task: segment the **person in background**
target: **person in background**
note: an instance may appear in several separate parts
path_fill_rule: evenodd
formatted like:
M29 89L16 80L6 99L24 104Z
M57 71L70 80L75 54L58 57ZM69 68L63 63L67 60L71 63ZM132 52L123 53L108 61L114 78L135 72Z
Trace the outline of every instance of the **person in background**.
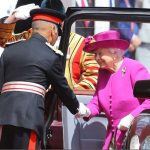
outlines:
M126 40L120 38L120 33L115 30L104 31L93 36L87 37L84 49L85 52L92 53L95 55L96 60L100 66L97 86L96 91L92 99L87 105L88 111L86 110L84 115L76 114L76 117L86 117L86 120L90 119L90 118L95 116L102 112L104 112L108 120L108 124L107 131L103 147L103 150L111 149L115 149L116 144L117 149L120 150L122 146L123 140L126 132L130 126L134 118L139 115L142 111L146 109L150 109L150 99L141 99L134 97L133 93L133 89L136 81L141 80L150 79L150 75L145 67L137 61L129 58L123 57L123 54L126 49L128 49L130 43Z
M0 61L0 87L1 91L0 100L0 124L2 127L2 132L0 144L0 149L38 149L43 135L44 119L44 99L47 87L48 88L51 84L56 94L60 97L65 106L69 109L72 114L78 113L82 115L86 109L84 105L78 101L72 90L71 90L63 73L63 69L61 61L62 52L54 48L53 46L57 40L60 29L59 25L65 20L65 16L59 12L55 10L47 9L37 9L33 9L30 13L32 18L32 35L30 39L16 43L6 48L2 54Z
M69 44L67 54L67 58L65 71L65 75L69 84L72 89L76 89L81 90L88 89L95 90L96 84L97 84L98 70L99 66L95 60L93 54L90 54L83 51L83 48L85 44L85 38L77 33L71 32L70 35Z
M32 3L33 4L29 4L22 6L21 6L17 8L13 11L12 15L0 19L0 26L1 30L0 37L0 47L5 47L7 43L8 44L14 43L25 39L29 39L31 37L31 33L32 33L30 29L28 30L30 31L26 31L20 34L13 34L13 32L15 28L16 22L19 20L25 20L29 18L30 16L30 11L33 9L39 8L39 6Z
M61 0L42 0L42 3L40 5L41 8L46 8L59 10L60 12L65 13L65 9L63 4Z
M135 59L142 63L148 70L150 74L150 36L149 38L150 32L149 34L150 30L150 23L141 23L141 26L139 31L139 35L138 35L140 38L142 42L138 48L137 49L135 55ZM150 0L138 0L137 2L136 0L138 7L146 8L150 8Z
M124 56L130 58L135 59L135 52L137 47L141 44L141 40L139 36L138 37L139 27L138 23L134 22L117 22L116 25L117 28L120 29L120 32L124 39L130 40L130 44L128 50L126 50ZM116 0L115 3L115 7L124 8L135 8L135 6L136 0ZM130 33L134 34L133 35L131 40L131 34L126 30L130 30Z
M8 45L21 40L28 39L31 37L32 31L31 26L28 25L31 24L30 13L29 15L30 10L37 8L47 8L56 10L64 14L65 14L65 10L61 0L43 0L36 2L38 1L32 0L32 2L31 3L20 0L16 1L17 4L16 5L18 7L16 9L12 9L10 13L2 18L0 20L0 26L1 30L0 39L0 46L4 48L7 42ZM20 31L21 30L22 32L22 28L25 28L25 30L23 30L23 32L15 34L11 34L15 31L14 30ZM22 27L23 26L25 27Z
M94 29L93 31L94 27L94 21L90 20L91 21L87 20L82 21L84 20L76 20L75 25L75 32L85 37L89 35L93 35L94 33ZM84 10L84 7L94 7L94 5L95 1L91 0L75 0L75 7L80 7L81 10L83 8Z
M35 0L11 0L7 1L3 1L2 5L0 5L0 19L6 17L11 16L15 9L21 6L31 4L31 3L37 5L35 6L40 6L40 4L41 4L43 0L37 0L39 1ZM27 18L26 21L22 20L19 20L15 26L15 33L19 33L26 30L30 28L31 24L31 19L29 18ZM34 6L31 8L34 9ZM1 29L3 29L2 27Z

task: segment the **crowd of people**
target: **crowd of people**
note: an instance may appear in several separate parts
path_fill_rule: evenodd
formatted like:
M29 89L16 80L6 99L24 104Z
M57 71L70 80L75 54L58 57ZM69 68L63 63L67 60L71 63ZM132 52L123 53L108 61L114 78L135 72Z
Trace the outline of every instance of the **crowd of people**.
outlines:
M108 120L108 125L106 137L104 142L103 149L114 149L117 145L117 149L121 149L123 139L133 120L145 109L150 109L150 99L143 99L135 98L133 94L133 88L136 81L150 79L150 64L147 58L150 52L148 39L145 35L147 25L143 23L139 29L133 32L133 36L130 40L121 36L126 33L122 30L110 30L102 32L86 37L84 37L71 31L70 36L66 63L65 76L61 60L63 53L54 46L59 36L62 36L62 26L66 16L65 15L64 7L61 1L56 1L60 3L53 8L45 8L46 1L44 1L40 7L34 4L29 4L21 6L15 9L11 15L0 19L0 44L1 48L0 69L0 86L1 90L0 101L0 122L1 134L0 149L36 149L40 147L43 134L44 120L44 99L47 89L52 90L56 93L63 103L76 118L82 117L87 120L103 112ZM90 89L95 90L94 96L86 106L78 101L72 89ZM25 20L31 17L32 21L32 25L30 29L19 34L13 34L17 20ZM126 57L124 52L135 51L135 59ZM120 6L124 5L130 7L130 1L124 0L124 4L118 3ZM124 24L132 26L132 24L117 23L118 28L123 28ZM150 5L150 1L143 1L143 7ZM139 27L134 24L134 29ZM142 51L145 51L144 55Z

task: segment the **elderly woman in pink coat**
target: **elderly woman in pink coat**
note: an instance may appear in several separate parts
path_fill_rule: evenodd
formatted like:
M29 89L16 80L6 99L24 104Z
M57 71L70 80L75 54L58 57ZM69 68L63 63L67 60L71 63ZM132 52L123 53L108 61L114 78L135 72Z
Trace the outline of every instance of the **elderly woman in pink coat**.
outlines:
M117 149L121 149L123 139L127 130L130 126L134 118L139 115L142 111L146 109L150 109L150 99L139 99L133 96L133 89L135 84L137 80L141 80L150 79L150 75L143 65L136 61L128 58L123 57L123 53L129 47L129 42L120 38L120 33L115 30L110 30L103 32L99 33L91 37L86 38L86 44L83 51L90 53L94 53L96 60L100 66L97 87L96 91L91 101L87 104L87 108L82 112L77 114L76 117L88 117L90 118L95 116L102 112L104 112L108 120L108 125L107 132L103 147L103 150L107 150L112 148L114 141L116 142Z

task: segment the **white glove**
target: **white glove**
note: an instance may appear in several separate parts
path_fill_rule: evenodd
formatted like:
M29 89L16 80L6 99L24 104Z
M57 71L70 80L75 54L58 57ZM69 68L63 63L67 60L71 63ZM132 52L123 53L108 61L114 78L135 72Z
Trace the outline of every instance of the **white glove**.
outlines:
M41 8L39 6L34 4L34 3L30 4L29 4L21 6L17 8L13 11L13 13L15 16L17 20L25 20L29 18L30 16L30 12L32 9Z
M76 113L75 116L76 118L83 117L89 117L91 113L90 109L83 104L84 103L79 103L79 107L77 115Z
M0 46L0 58L4 50L4 48Z
M134 119L134 117L130 114L121 119L119 124L118 125L118 129L122 130L126 130L129 129L129 128L131 124Z

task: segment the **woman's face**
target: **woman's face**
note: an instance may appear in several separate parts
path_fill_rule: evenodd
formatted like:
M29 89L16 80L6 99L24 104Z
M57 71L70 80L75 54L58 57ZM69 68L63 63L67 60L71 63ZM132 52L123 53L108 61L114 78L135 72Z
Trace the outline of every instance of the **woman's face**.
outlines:
M108 70L113 68L114 66L114 57L115 59L113 52L112 54L108 48L102 48L104 49L99 49L94 52L95 56L95 58L97 62L100 66L100 68L107 69L108 69Z

